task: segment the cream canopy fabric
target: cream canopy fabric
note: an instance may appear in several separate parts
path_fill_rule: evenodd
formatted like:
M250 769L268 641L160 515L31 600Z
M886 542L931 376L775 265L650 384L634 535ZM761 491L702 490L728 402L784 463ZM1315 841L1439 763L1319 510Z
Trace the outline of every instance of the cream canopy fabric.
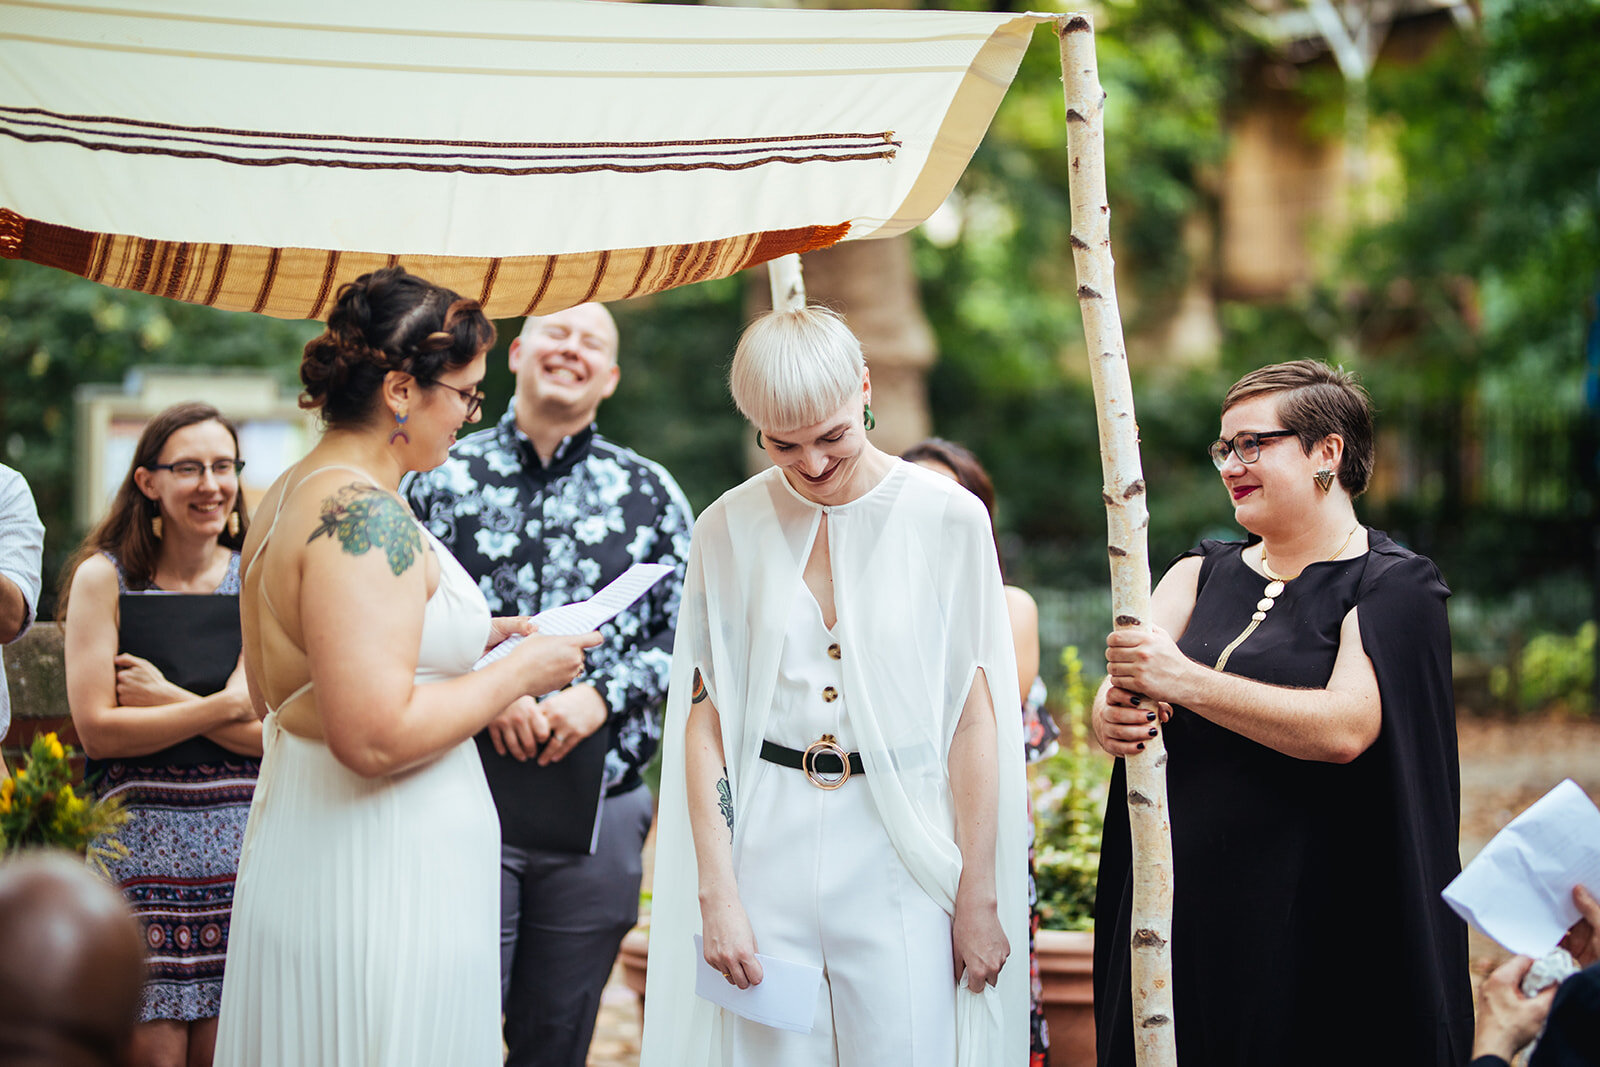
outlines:
M276 0L68 3L63 0L0 0L0 255L48 264L112 285L203 304L291 318L321 318L339 281L394 261L480 300L501 318L656 291L838 241L900 234L923 220L947 196L983 135L1041 16L943 12L810 11L515 0Z

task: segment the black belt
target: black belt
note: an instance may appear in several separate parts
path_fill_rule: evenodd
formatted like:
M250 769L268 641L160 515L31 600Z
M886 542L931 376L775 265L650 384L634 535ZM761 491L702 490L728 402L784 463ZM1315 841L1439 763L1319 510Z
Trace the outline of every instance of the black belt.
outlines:
M843 773L845 762L834 752L823 751L812 753L808 762L806 752L777 744L767 739L760 748L760 758L772 763L789 768L804 770L809 774L837 775ZM860 752L852 752L848 754L849 775L865 774Z

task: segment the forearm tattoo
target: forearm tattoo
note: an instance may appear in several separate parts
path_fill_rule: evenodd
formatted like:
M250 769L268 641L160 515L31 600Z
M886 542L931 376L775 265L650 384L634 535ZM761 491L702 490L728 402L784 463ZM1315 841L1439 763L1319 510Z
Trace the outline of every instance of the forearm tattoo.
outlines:
M421 536L417 524L394 497L372 486L352 484L344 487L323 501L319 525L308 539L308 544L323 535L337 539L347 553L360 556L376 546L383 550L392 573L397 576L403 574L415 561L421 546Z
M709 699L709 694L700 671L697 667L694 672L693 685L691 700L692 703L699 703Z
M717 781L716 786L719 799L719 806L728 828L732 832L734 824L734 813L730 783L725 766L722 777Z

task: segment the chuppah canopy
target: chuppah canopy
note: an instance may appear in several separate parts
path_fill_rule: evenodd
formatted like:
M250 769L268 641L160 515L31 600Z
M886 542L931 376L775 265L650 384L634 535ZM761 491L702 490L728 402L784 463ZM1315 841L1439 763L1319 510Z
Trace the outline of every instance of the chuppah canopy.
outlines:
M106 284L203 304L288 318L322 318L340 281L395 261L478 300L497 318L653 292L848 239L894 236L925 220L955 184L998 106L1040 16L952 12L801 11L516 0L251 0L219 6L208 0L72 3L61 0L0 0L0 255L51 265Z
M847 239L895 236L923 221L952 189L988 125L1041 15L707 8L512 0L244 0L218 9L206 0L0 0L0 255L59 267L103 283L213 306L292 318L322 318L339 281L396 261L481 302L492 316L509 317L663 290ZM1103 158L1103 101L1089 17L1059 17L1076 270L1098 412L1116 627L1146 629L1149 612L1146 495L1114 279ZM1144 1067L1176 1064L1170 956L1172 883L1163 747L1159 733L1126 765L1135 845L1132 975L1137 1060ZM793 278L774 288L799 295Z

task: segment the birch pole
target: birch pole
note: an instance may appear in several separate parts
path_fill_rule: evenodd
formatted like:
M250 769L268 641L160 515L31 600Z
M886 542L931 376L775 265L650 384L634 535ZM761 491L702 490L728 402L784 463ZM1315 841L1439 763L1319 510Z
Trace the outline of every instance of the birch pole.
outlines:
M805 308L806 296L799 254L790 253L768 261L773 310L795 311Z
M1097 408L1108 534L1114 627L1149 629L1150 575L1147 542L1148 513L1128 363L1116 297L1104 163L1103 106L1105 95L1099 82L1092 21L1088 14L1076 13L1058 19L1070 161L1071 237L1080 305ZM1170 945L1173 891L1171 837L1167 809L1165 740L1158 733L1139 755L1126 758L1127 799L1133 850L1133 888L1131 932L1132 1014L1136 1059L1140 1067L1174 1067L1177 1063L1173 1009Z

